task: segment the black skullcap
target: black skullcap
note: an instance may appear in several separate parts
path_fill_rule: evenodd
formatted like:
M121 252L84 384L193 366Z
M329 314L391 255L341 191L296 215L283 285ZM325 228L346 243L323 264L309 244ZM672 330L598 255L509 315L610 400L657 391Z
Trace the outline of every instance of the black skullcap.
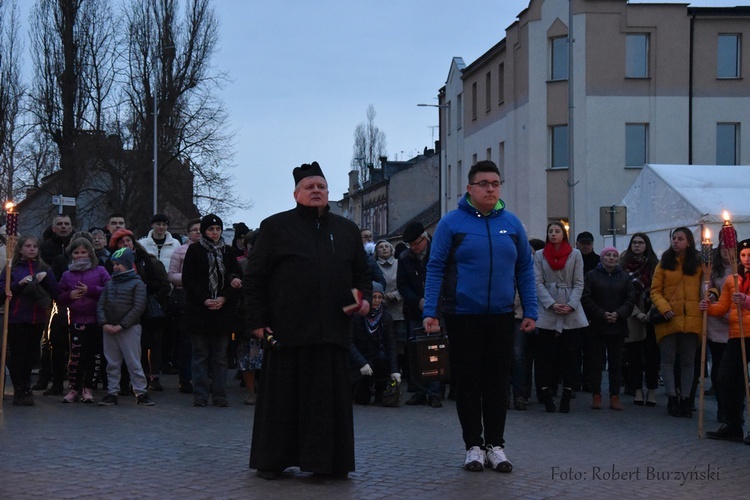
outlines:
M410 243L416 240L423 234L425 230L423 225L419 222L413 222L407 226L404 232L403 237L403 242Z
M738 243L738 252L744 249L750 248L750 239L746 239L741 241Z
M326 179L318 163L314 162L311 164L304 164L298 167L293 170L293 175L295 183L295 186L303 179L307 177L316 176Z
M201 234L205 235L205 231L210 227L216 225L223 229L223 223L221 219L216 215L212 214L208 214L201 219L200 226L200 230Z

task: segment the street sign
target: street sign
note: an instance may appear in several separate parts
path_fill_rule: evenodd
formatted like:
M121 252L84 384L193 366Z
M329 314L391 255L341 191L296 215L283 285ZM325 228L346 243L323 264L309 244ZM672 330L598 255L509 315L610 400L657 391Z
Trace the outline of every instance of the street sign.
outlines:
M613 205L600 207L600 234L603 236L613 236L613 243L616 244L616 236L627 234L627 208L624 206L617 206Z
M59 206L76 206L76 197L65 197L61 195L56 195L52 197L52 204Z

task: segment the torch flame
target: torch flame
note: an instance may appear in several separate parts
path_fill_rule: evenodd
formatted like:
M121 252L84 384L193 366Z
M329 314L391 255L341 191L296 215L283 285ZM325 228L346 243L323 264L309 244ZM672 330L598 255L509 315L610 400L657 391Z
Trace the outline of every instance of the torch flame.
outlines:
M704 232L704 238L706 241L710 240L711 234L710 235L710 231L707 227Z
M724 220L724 221L728 222L730 220L730 216L728 212L725 210L724 209L722 216Z
M7 201L4 206L6 212L13 212L15 205L12 201Z

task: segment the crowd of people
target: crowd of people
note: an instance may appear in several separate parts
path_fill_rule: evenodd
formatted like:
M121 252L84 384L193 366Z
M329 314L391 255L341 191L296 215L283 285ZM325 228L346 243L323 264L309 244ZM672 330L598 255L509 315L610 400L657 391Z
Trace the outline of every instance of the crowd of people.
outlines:
M691 230L682 226L671 231L669 248L658 257L647 234L635 232L622 253L610 245L594 253L594 236L583 230L572 243L562 222L550 222L544 240L528 236L522 223L499 198L502 180L495 164L486 160L471 167L466 193L456 209L441 219L431 237L420 222L409 223L398 246L329 211L326 178L317 162L294 169L296 208L267 218L254 232L241 223L231 244L225 243L223 221L213 213L188 222L183 237L171 229L166 214L154 214L149 233L138 240L120 214L112 214L103 227L75 232L69 216L56 215L45 237L20 236L14 249L8 296L8 363L16 406L34 406L34 390L69 403L95 403L94 392L100 385L106 394L97 405L117 405L119 396L134 395L138 405L155 405L154 392L164 391L160 374L179 375L179 392L191 394L193 407L229 406L226 388L229 366L235 367L255 413L250 465L261 478L275 479L292 465L309 472L344 478L354 467L353 404L397 406L402 378L410 395L405 404L441 408L446 397L455 400L466 451L465 470L510 472L513 467L504 450L506 410L527 411L534 395L546 412L571 413L574 398L590 397L590 410L603 409L602 377L606 370L609 409L623 411L626 393L635 406L665 406L669 416L690 418L695 410L699 378L709 372L720 427L709 438L750 443L743 433L744 388L740 321L750 333L750 298L750 238L737 244L738 277L732 275L729 251L722 239L714 252L711 276L703 276L700 254ZM451 379L446 381L422 381L410 365L409 339L419 333L446 332L450 341ZM706 312L711 371L702 365L699 346ZM0 291L6 299L6 271L0 276ZM32 371L39 367L39 377L32 385ZM660 383L667 400L656 397Z

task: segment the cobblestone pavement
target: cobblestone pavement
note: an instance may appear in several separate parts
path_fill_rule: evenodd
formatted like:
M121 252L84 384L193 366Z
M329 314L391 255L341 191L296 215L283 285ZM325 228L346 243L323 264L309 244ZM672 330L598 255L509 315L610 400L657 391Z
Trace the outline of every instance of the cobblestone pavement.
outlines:
M750 445L697 439L697 415L692 419L667 417L662 390L657 408L633 406L631 397L623 396L624 412L588 409L590 394L578 393L569 415L545 413L541 404L531 404L528 411L509 411L506 432L506 451L515 468L511 474L466 472L461 467L464 454L454 403L447 400L442 409L403 406L399 408L354 407L357 469L347 480L323 480L291 468L283 480L262 481L247 467L254 407L243 406L244 389L230 381L230 408L192 408L192 396L177 393L177 376L162 376L166 391L152 394L155 407L136 407L135 397L121 397L118 407L61 403L61 396L36 396L35 407L14 407L7 395L0 419L0 499L130 498L358 498L578 498L582 497L615 498L748 498ZM707 403L706 430L716 429L714 402Z

